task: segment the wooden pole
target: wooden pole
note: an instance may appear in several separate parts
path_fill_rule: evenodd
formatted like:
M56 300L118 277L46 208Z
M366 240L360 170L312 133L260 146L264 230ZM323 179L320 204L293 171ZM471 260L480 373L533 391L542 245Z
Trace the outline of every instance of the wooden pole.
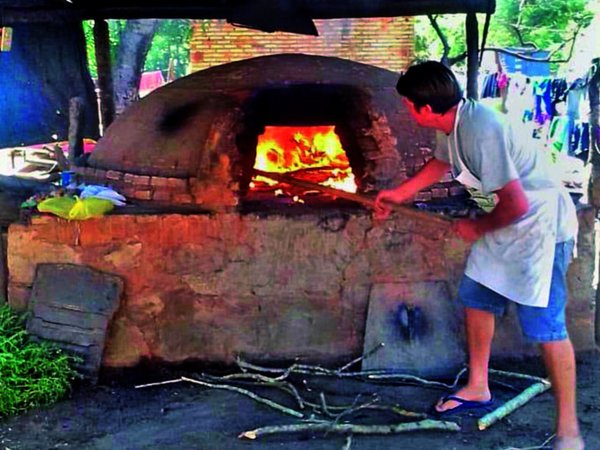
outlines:
M589 124L590 130L590 148L588 158L588 163L591 163L592 175L589 180L588 193L591 205L594 207L597 217L600 210L600 58L593 58L591 69L593 74L589 80L588 91L590 110ZM597 288L595 298L595 343L600 346L600 288ZM596 262L600 264L600 255L598 255L599 260Z
M478 25L477 18L475 13L468 13L466 17L466 33L467 55L467 97L477 100L478 98L478 76L479 66L478 47L479 43L478 32Z
M74 97L70 99L69 106L69 129L68 133L69 149L68 159L71 165L74 165L75 159L83 154L83 146L84 110L84 100L80 97Z
M363 195L344 191L334 188L302 180L297 179L291 176L281 173L267 172L253 168L255 174L270 178L277 181L311 190L317 190L336 197L354 201L369 208L374 209L375 205L374 199ZM400 205L393 205L395 211L401 212L402 214L412 218L434 222L440 226L447 227L452 223L452 220L446 217L411 209L411 208Z
M98 77L97 88L99 92L100 108L101 133L111 124L114 119L115 114L114 93L110 53L109 31L108 24L105 20L95 20L93 30L95 45L95 52Z

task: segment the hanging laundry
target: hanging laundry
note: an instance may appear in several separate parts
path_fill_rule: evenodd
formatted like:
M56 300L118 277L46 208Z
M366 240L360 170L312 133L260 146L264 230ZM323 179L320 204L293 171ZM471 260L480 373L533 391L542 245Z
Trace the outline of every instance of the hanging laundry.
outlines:
M488 98L492 97L493 98L498 97L498 88L497 79L498 73L492 73L494 74L489 74L484 77L481 98Z
M543 78L541 79L537 79L533 81L533 91L535 98L534 118L536 123L542 125L553 116L553 109L551 93L551 78Z

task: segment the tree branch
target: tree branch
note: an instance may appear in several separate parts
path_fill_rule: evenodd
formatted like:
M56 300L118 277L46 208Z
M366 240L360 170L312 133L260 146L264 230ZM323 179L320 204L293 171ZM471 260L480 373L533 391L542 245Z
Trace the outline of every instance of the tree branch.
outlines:
M437 22L437 17L429 14L427 16L431 24L442 43L443 47L443 54L441 60L442 64L449 66L448 57L449 53L451 49L449 45L446 37L442 30Z
M514 31L518 38L521 46L525 47L529 47L535 50L539 50L539 49L535 43L531 42L524 42L521 31L518 26L518 23L517 25L509 24L509 27Z
M460 431L460 426L454 422L425 419L418 422L413 422L385 425L334 424L330 422L320 423L309 423L285 425L263 427L241 433L238 437L253 440L259 437L267 435L286 433L293 433L307 431L317 431L330 433L355 434L392 434L404 432L423 430L431 430Z

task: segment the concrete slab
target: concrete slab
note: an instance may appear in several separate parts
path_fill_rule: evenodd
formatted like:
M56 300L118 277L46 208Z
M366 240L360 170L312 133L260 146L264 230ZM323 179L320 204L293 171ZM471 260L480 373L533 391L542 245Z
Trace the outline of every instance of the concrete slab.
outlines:
M421 376L451 376L456 374L465 361L464 339L461 308L452 298L445 282L433 281L427 282L392 283L375 284L370 294L364 343L364 354L382 343L386 345L362 361L362 370L381 369Z

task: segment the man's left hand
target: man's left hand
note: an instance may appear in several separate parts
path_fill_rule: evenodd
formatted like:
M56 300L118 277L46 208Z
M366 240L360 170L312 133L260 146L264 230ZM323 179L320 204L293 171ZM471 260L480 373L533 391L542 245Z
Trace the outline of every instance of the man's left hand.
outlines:
M456 221L453 227L453 231L463 240L467 242L473 242L477 240L481 237L483 233L481 231L477 220L467 219L461 219Z

